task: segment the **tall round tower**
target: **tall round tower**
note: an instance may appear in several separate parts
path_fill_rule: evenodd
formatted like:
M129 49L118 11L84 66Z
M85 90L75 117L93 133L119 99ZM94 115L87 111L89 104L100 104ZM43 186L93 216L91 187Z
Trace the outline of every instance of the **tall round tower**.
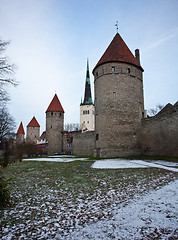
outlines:
M131 52L119 34L117 33L107 49L93 70L95 87L95 130L96 138L94 155L100 157L111 157L137 154L141 154L140 137L139 137L141 126L141 120L144 115L143 84L142 74L143 70L140 64L139 57L139 49L136 50L136 58Z
M63 141L64 121L64 111L62 106L59 100L57 95L55 93L55 95L51 102L46 111L46 138L48 143L47 152L48 150L48 155L49 155L64 151L63 150Z

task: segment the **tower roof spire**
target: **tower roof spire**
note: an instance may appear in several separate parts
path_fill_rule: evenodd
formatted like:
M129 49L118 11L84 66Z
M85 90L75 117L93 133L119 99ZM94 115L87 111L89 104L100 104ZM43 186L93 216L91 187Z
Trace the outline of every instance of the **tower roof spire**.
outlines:
M87 65L86 78L85 89L84 100L82 104L80 105L89 105L93 104L92 100L91 91L90 79L89 68L89 61L87 57Z
M112 62L117 62L128 63L137 67L144 71L139 62L137 58L134 57L134 56L122 38L119 33L116 33L115 37L114 38L102 56L93 70L93 73L96 68L97 67L105 63Z
M47 112L54 112L52 111L57 112L63 112L64 114L64 110L61 104L57 95L56 93L53 98L46 111Z
M22 122L21 122L17 131L17 135L25 135L25 133Z

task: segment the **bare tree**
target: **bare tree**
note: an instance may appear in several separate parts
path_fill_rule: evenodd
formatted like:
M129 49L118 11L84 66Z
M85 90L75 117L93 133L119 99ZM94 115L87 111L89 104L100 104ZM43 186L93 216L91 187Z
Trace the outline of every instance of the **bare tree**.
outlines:
M13 118L8 112L6 107L0 107L0 141L3 141L4 139L8 139L12 137L14 133L15 126L15 122Z
M4 150L4 156L3 163L3 167L7 167L8 163L9 163L10 147L10 139L13 139L15 135L14 131L15 129L15 123L13 118L8 112L6 107L4 106L2 107L0 107L0 148Z
M7 48L7 46L11 43L7 41L2 41L0 38L0 103L6 102L10 99L9 98L8 94L5 88L5 86L9 85L17 86L18 84L18 82L13 78L15 69L15 64L13 63L9 63L8 59L7 58L4 54L4 53Z
M157 104L155 108L152 108L148 110L149 117L150 116L154 116L165 107L163 106L165 105Z
M64 129L66 131L71 131L69 132L74 131L79 131L80 129L80 124L78 123L69 123L71 124L67 123L69 124L65 124Z

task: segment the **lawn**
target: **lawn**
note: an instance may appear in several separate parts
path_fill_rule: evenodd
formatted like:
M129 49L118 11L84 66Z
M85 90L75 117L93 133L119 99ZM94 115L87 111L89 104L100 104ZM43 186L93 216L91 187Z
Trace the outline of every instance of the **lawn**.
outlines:
M111 218L115 209L119 208L120 205L129 203L137 195L143 195L153 189L158 189L162 186L176 179L177 173L157 168L123 169L94 169L90 166L95 162L91 160L69 162L41 162L29 161L12 164L4 170L4 175L10 180L9 187L12 197L11 206L5 209L1 210L2 239L61 239L56 237L56 233L62 239L68 239L67 236L79 226L84 226L92 223Z

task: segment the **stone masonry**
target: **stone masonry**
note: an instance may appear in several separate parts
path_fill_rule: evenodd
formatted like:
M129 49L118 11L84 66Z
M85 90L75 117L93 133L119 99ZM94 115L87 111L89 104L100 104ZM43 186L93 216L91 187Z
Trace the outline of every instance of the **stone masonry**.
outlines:
M142 144L143 154L146 155L170 156L174 157L178 157L178 101L176 104L172 106L171 104L166 105L166 107L160 111L157 115L153 117L149 117L145 119L142 119Z

